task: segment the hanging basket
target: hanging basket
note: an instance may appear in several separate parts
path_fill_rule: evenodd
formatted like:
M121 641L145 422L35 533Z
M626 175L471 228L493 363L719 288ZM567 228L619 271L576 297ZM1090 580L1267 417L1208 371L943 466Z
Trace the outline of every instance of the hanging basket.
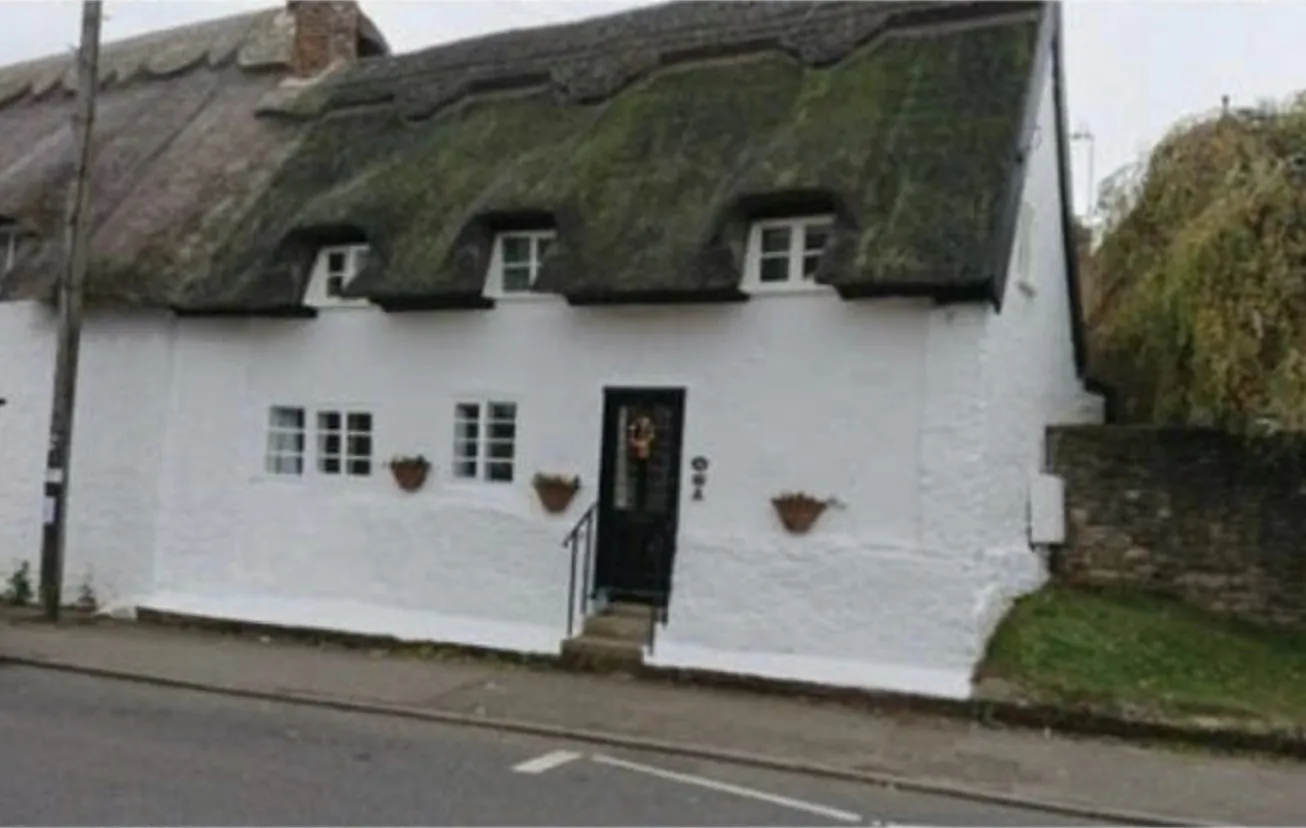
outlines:
M819 517L834 501L818 499L804 493L798 493L785 493L772 498L772 503L785 529L794 534L804 534L809 531Z
M419 455L415 457L403 457L393 459L389 465L393 476L398 486L405 491L412 492L416 491L424 485L431 465L423 456Z
M532 482L543 507L547 512L557 514L566 510L580 487L580 477L537 473L534 477Z

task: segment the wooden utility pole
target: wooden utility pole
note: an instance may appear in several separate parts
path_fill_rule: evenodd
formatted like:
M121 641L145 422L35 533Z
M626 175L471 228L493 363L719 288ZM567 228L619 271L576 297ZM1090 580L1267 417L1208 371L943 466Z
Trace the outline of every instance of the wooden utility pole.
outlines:
M91 140L96 100L102 0L83 0L81 39L77 59L77 103L73 124L76 153L76 168L68 203L64 266L59 287L59 324L45 493L44 526L41 562L41 593L46 616L53 622L59 619L62 590L67 503L70 480L69 471L76 391L85 276L88 254L88 209L90 182Z

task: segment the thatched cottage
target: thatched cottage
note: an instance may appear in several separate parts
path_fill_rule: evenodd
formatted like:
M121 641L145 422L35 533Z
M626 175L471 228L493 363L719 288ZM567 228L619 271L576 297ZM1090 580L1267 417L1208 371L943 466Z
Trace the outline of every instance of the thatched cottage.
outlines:
M535 652L605 650L661 664L964 697L988 634L1010 600L1045 576L1038 545L1057 524L1041 475L1044 427L1100 416L1083 380L1068 183L1060 8L1056 4L697 2L653 6L572 24L509 32L397 56L351 3L299 4L107 47L93 190L95 227L73 465L67 593L88 580L101 604ZM70 158L66 59L0 69L0 355L0 548L12 559L38 559L61 211Z

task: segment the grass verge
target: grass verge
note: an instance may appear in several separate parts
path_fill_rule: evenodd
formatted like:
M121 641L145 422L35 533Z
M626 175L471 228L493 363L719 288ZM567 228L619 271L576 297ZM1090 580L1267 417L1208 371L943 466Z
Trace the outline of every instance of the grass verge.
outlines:
M1306 725L1306 632L1271 630L1209 614L1171 600L1134 593L1081 590L1052 585L1017 602L991 639L980 674L981 686L1001 684L1004 694L1031 701L1129 709L1153 717L1169 719L1202 716L1258 720L1280 724Z

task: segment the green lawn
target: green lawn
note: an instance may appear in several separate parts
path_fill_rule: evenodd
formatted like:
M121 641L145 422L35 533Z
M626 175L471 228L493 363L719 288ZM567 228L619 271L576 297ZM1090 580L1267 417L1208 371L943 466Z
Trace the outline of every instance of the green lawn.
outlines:
M1051 586L1017 602L991 641L980 677L1002 679L1025 695L1039 701L1126 704L1165 716L1218 715L1306 723L1306 632L1272 631L1220 618L1172 601L1130 593L1098 593Z

